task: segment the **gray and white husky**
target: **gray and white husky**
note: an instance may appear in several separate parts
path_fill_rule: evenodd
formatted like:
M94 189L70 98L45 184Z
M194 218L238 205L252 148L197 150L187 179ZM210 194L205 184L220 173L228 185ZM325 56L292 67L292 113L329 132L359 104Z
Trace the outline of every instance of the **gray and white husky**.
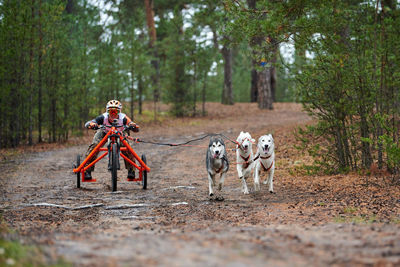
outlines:
M215 177L220 172L220 178L218 186L218 190L222 189L224 181L226 174L229 169L229 164L225 148L224 142L222 138L217 136L210 137L209 145L207 150L206 159L206 166L208 175L209 185L209 196L213 196L214 194L213 188L216 184Z
M275 167L274 138L273 140L273 135L270 134L261 136L258 140L257 149L255 160L254 181L255 192L260 190L260 171L263 171L267 173L267 179L262 183L269 184L269 189L270 193L273 193L273 179Z

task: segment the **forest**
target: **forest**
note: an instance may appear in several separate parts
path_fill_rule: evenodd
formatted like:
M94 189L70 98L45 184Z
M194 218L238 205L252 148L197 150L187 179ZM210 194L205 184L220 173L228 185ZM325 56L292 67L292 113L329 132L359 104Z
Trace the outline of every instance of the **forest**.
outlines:
M316 165L332 172L367 169L374 163L396 173L400 162L399 129L400 4L394 0L359 1L277 0L191 0L102 0L1 0L0 8L0 149L44 142L62 142L82 131L84 122L103 112L106 102L111 99L118 99L124 102L124 112L132 118L142 113L144 102L152 102L151 115L156 122L161 102L169 104L171 117L206 116L204 102L218 102L229 105L239 102L257 102L260 109L273 109L273 102L301 102L305 110L315 118L316 123L299 130L297 136L302 142L300 149L314 156Z

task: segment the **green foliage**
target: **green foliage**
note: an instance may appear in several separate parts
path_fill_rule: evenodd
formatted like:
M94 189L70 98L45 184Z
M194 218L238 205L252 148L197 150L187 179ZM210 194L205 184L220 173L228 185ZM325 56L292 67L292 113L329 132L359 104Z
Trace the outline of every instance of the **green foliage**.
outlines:
M234 93L235 102L250 102L250 95L251 75L250 71L252 67L251 57L249 48L246 42L241 42L238 46L234 51L233 77L232 77L234 88L233 87Z
M314 59L302 68L302 73L296 76L299 82L299 96L306 110L319 121L312 134L317 137L324 133L325 144L331 157L324 157L313 152L313 156L321 158L326 162L330 162L337 166L339 171L350 169L369 168L376 154L386 152L388 159L386 163L388 167L393 167L394 161L390 160L390 154L395 156L397 133L390 138L383 139L382 131L394 132L393 123L390 127L390 121L396 117L399 111L391 108L400 100L397 95L381 81L393 81L393 74L384 70L384 66L386 59L385 55L397 53L390 47L386 47L385 43L391 38L398 39L398 36L384 35L383 28L386 21L379 23L374 20L374 7L367 4L349 4L345 2L338 2L333 6L325 5L323 10L314 10L315 18L320 22L313 31L318 32L319 38L309 39L300 35L296 38L305 38L306 49L316 54ZM385 139L385 152L378 145ZM333 10L333 15L328 18L321 19ZM371 42L380 32L381 38ZM393 63L398 61L398 57L393 57ZM383 66L378 72L377 65ZM376 16L384 17L384 13ZM386 119L379 118L382 114Z
M387 164L388 168L392 170L399 167L400 165L400 147L398 142L394 142L393 137L394 136L389 136L385 134L381 136L379 136L379 142L381 142L382 143L387 156Z
M269 36L259 44L257 55L268 59L274 58L272 42L280 43L290 41L295 47L295 62L290 66L285 66L284 71L291 71L288 75L296 83L291 87L297 90L297 98L303 105L305 110L317 120L316 124L299 133L302 149L313 156L315 165L332 172L342 172L367 168L376 160L381 167L386 157L386 166L396 171L399 132L398 125L400 96L397 89L399 85L398 75L400 59L399 55L400 39L394 29L400 27L396 5L391 5L393 9L383 5L380 1L363 2L359 1L277 1L257 0L257 11L247 9L244 1L226 1L226 8L234 18L229 28L238 40L250 41L261 36Z
M11 231L6 225L0 213L0 266L52 266L56 267L67 266L71 266L71 264L67 263L62 259L58 259L57 262L50 264L46 263L46 260L44 254L39 247L32 245L26 245L22 244L17 240L13 240L7 237Z

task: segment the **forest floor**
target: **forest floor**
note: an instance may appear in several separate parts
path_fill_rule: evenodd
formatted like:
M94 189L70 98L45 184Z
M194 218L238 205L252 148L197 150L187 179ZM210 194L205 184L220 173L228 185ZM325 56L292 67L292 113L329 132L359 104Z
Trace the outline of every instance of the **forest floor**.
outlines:
M351 174L347 175L306 175L303 166L311 160L294 148L296 141L294 134L296 128L312 122L298 104L276 103L273 110L259 110L255 104L237 104L230 106L207 103L208 116L200 118L169 119L160 124L142 124L138 137L144 140L167 143L178 143L203 136L208 133L222 133L234 140L241 130L250 132L255 139L266 133L273 133L275 141L276 163L274 182L274 194L269 194L267 186L263 185L260 192L254 192L252 179L247 180L251 193L243 196L235 165L235 153L229 150L228 155L231 164L222 193L223 201L208 197L208 183L205 165L207 139L193 143L202 147L168 147L141 143L133 145L136 152L146 154L150 172L148 176L148 189L144 191L138 183L126 181L126 169L119 170L118 192L111 193L110 173L106 169L106 159L99 162L93 175L97 182L82 184L81 188L76 188L76 178L71 169L77 154L84 155L93 133L89 132L78 144L54 148L36 146L38 152L27 152L15 158L3 155L0 162L1 179L0 184L0 214L5 224L16 232L7 233L4 238L16 237L25 243L42 246L47 263L52 263L61 257L76 266L342 266L400 266L400 184L388 176ZM63 207L40 206L39 203L55 204ZM99 205L86 209L72 209L95 204ZM227 148L232 149L234 145L226 140Z

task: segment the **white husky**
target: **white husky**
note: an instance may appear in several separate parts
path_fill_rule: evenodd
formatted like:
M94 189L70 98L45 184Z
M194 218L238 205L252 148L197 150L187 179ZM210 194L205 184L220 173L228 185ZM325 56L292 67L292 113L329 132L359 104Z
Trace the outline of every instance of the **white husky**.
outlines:
M252 145L255 141L248 132L244 132L242 131L239 135L237 139L237 147L236 151L237 159L237 170L239 178L242 180L242 192L245 194L250 194L246 183L246 179L251 175L251 170L253 166L252 161L253 163L253 156Z
M255 159L254 182L255 191L260 191L260 171L263 170L267 172L268 178L262 183L266 184L269 183L269 192L273 194L273 180L275 165L274 142L274 140L271 134L267 134L269 135L264 135L259 138L257 146L257 150Z

